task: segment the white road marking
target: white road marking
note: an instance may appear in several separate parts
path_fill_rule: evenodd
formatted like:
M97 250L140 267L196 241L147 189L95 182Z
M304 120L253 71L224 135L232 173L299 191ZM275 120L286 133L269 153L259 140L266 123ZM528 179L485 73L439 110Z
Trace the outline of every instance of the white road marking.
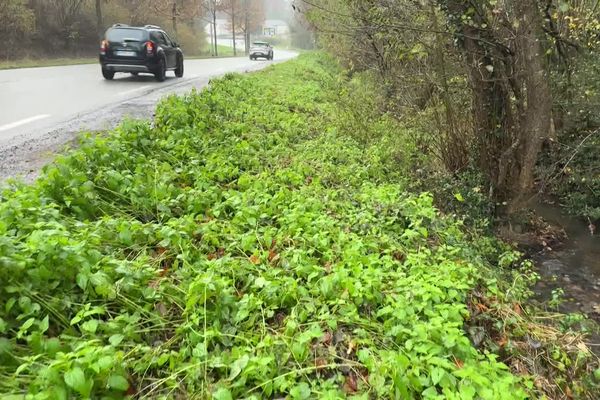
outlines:
M39 115L28 118L8 124L1 126L0 127L0 132L8 130L36 121L50 117L52 115L46 114L41 114L43 115Z
M121 92L118 93L119 96L122 96L130 94L147 89L151 87L150 85L146 85L141 87L125 91Z

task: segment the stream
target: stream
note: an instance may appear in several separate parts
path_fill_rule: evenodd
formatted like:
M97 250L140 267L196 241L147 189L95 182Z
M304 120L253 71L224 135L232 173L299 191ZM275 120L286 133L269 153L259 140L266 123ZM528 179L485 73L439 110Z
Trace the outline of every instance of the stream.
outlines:
M600 235L592 236L588 225L582 221L573 217L564 215L558 207L545 204L539 204L534 208L538 215L550 223L562 227L565 231L568 237L566 241L552 250L547 249L533 256L541 276L540 282L536 285L535 290L538 299L547 302L553 299L553 290L560 289L564 290L563 300L558 307L559 311L569 313L583 313L600 323Z

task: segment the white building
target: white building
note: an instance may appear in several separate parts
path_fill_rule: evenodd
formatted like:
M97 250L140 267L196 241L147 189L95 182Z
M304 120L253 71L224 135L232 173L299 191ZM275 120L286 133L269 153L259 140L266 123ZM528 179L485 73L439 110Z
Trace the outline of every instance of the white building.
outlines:
M289 35L290 31L290 27L289 27L288 23L282 20L271 19L267 19L263 24L263 35L268 36L284 36Z

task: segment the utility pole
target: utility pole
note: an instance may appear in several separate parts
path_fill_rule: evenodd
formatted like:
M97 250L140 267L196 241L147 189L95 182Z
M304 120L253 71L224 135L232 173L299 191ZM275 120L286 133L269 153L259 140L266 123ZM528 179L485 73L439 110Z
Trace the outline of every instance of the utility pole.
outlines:
M235 4L236 0L231 0L231 12L232 28L233 48L234 56L237 56L236 41L236 35L235 14Z
M102 39L104 32L104 28L102 8L102 0L96 0L95 3L96 14L97 24L97 28L99 37Z

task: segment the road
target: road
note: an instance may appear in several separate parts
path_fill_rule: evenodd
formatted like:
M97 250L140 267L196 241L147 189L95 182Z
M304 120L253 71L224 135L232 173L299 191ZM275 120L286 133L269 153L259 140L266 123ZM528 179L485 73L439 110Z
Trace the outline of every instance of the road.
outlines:
M207 85L209 80L229 72L249 72L264 68L273 63L266 61L250 61L247 57L192 60L185 61L185 78L178 79L170 72L165 82L159 83L150 75L132 76L128 74L117 74L112 82L103 80L98 64L6 70L0 71L0 182L9 177L19 176L28 181L33 180L42 166L52 159L52 155L74 140L78 133L84 131L100 131L112 128L125 117L150 118L158 100L165 95L186 93L193 88L201 88ZM285 61L296 56L294 52L279 50L275 52L275 62Z

